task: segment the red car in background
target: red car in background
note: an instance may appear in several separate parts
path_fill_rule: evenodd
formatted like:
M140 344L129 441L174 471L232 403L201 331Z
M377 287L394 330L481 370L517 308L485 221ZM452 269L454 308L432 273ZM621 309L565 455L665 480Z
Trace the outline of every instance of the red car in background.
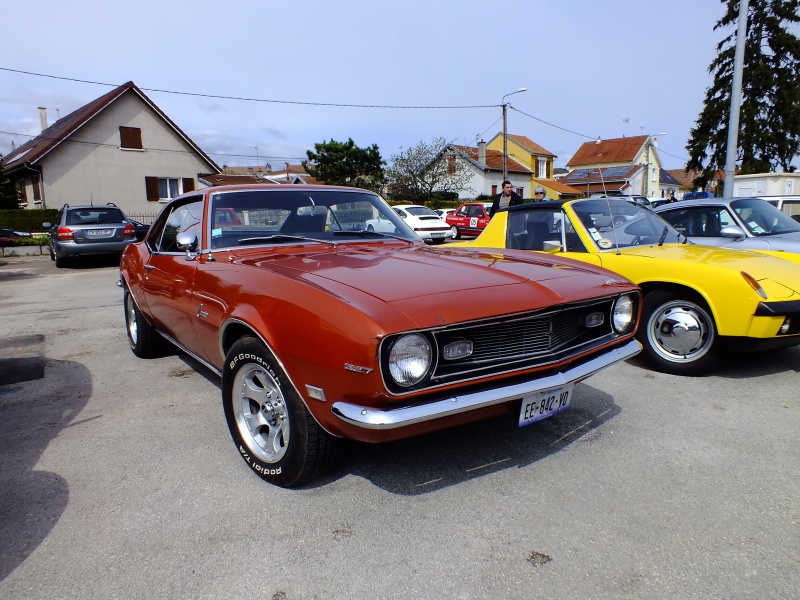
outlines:
M491 203L473 202L467 202L461 204L456 211L447 215L445 219L447 224L451 226L451 237L457 239L464 235L476 236L480 234L489 222L490 218L489 211L491 207Z

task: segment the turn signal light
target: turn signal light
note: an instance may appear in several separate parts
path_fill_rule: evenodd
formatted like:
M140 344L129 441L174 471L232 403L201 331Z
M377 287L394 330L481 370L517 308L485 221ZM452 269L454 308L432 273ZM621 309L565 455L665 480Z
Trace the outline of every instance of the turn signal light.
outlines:
M755 278L742 270L741 274L745 280L763 299L767 299L767 294Z
M130 237L135 236L135 229L133 225L131 224L126 224L124 228L123 235L126 237Z

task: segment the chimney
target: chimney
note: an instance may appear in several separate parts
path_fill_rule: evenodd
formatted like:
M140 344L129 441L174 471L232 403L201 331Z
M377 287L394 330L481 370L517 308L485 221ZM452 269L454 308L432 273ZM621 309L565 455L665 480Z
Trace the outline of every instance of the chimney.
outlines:
M477 145L478 149L478 163L485 165L486 163L486 143L484 140L480 140Z
M40 119L41 131L43 131L48 128L46 109L45 107L38 107Z

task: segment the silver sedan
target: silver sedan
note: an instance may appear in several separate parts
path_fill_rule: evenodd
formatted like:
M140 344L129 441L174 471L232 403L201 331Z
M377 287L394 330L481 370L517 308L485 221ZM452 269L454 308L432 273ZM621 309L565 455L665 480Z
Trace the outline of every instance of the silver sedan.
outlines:
M710 198L698 200L690 200L666 204L656 208L655 212L667 221L676 229L687 236L689 240L698 244L741 249L781 251L800 253L800 224L768 202L757 198Z

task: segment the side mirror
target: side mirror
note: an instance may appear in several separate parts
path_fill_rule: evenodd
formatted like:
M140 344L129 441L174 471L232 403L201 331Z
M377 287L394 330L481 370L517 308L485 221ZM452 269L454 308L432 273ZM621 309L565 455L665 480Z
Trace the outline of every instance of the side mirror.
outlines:
M176 244L179 249L186 251L186 260L191 261L196 258L199 246L197 234L191 231L189 232L182 232L177 235L176 240Z
M721 237L738 239L737 238L745 239L746 235L744 231L743 231L741 227L734 225L730 225L721 228L720 233Z
M42 227L49 229L53 226L52 225L49 221L46 221L42 223Z

